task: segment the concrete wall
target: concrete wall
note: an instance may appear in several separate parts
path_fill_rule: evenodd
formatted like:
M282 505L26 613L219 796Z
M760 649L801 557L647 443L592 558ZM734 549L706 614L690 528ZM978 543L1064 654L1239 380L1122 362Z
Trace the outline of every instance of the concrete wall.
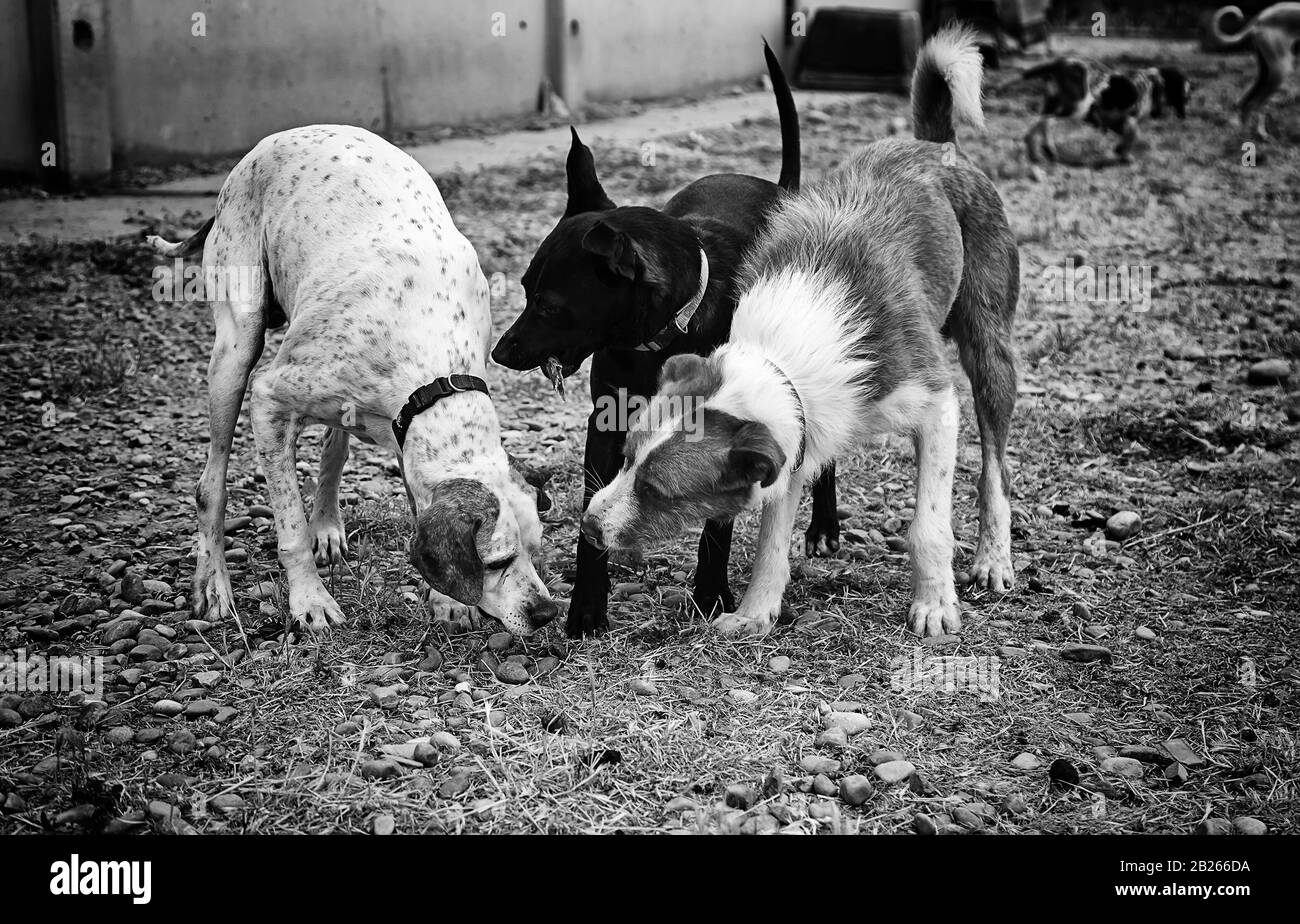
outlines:
M32 174L38 170L41 139L37 138L29 48L26 0L0 0L0 173Z
M765 72L760 39L764 36L780 51L785 27L782 0L658 0L654 2L612 2L608 0L565 0L566 19L579 23L576 37L569 28L566 39L570 66L581 88L580 99L605 100L674 95L700 87L754 77Z
M108 6L108 30L113 52L113 128L115 156L119 164L174 160L186 156L242 152L266 134L288 127L316 122L343 122L388 132L524 112L533 107L543 71L543 0L310 0L203 0L183 7L170 0L113 0ZM206 14L206 36L192 35L194 11Z

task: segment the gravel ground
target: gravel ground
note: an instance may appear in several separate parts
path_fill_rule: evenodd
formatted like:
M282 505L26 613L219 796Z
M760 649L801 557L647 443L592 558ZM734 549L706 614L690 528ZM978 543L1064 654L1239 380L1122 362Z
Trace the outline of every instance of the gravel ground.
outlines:
M1018 148L1035 102L1023 88L989 93L990 133L962 144L996 179L1022 244L1025 288L1017 330L1022 386L1012 439L1016 591L1001 597L965 588L963 635L920 643L903 630L910 581L903 546L914 490L909 448L891 441L841 464L845 544L834 560L796 560L789 600L798 620L758 643L720 640L686 604L694 544L689 538L618 566L614 632L576 644L556 630L524 642L491 627L450 636L430 626L403 555L405 502L391 461L361 447L343 479L352 560L330 580L352 623L327 639L283 644L283 586L246 423L236 436L230 500L232 574L247 635L189 619L192 490L205 453L204 379L211 324L203 307L151 300L153 258L128 245L32 245L0 249L0 506L0 650L105 657L103 700L0 693L0 831L510 832L1296 832L1299 402L1293 390L1300 343L1295 287L1300 118L1282 106L1275 141L1242 166L1241 137L1223 114L1249 77L1247 61L1177 53L1203 90L1188 121L1153 127L1134 167L1102 166L1108 145L1082 128L1061 133L1069 167L1031 168ZM494 285L494 315L502 330L519 310L518 275L564 205L562 164L540 163L509 170L437 178L459 227L475 244ZM553 590L563 598L571 575L585 394L581 373L562 400L540 378L493 371L492 383L511 452L556 474L546 536ZM606 189L621 203L656 203L705 171L777 172L779 142L773 119L661 143L649 168L639 148L596 151ZM809 180L907 114L903 98L867 96L833 111L803 113ZM1151 265L1156 281L1151 305L1051 301L1041 286L1044 270L1072 259L1091 265ZM972 556L978 443L967 400L957 483L958 569ZM733 581L744 584L756 522L740 524ZM905 682L914 667L965 674L956 684ZM313 479L320 434L309 433L300 455L304 483ZM160 229L197 224L201 215L157 215Z

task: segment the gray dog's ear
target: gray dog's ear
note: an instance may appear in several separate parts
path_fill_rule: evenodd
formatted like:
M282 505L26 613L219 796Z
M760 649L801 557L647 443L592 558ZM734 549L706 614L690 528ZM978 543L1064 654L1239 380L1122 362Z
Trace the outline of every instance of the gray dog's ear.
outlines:
M477 541L480 530L486 528L490 534L495 527L500 509L498 499L483 483L469 479L450 479L434 485L432 502L418 515L410 552L410 561L433 588L467 606L475 605L482 599L484 587L484 568Z
M746 484L758 483L764 488L773 484L786 462L786 457L767 425L749 420L740 427L732 441L728 456L728 472Z
M568 203L563 217L568 218L584 212L613 209L615 205L607 196L597 177L592 154L589 148L582 143L575 128L571 127L572 142L566 163L568 190Z

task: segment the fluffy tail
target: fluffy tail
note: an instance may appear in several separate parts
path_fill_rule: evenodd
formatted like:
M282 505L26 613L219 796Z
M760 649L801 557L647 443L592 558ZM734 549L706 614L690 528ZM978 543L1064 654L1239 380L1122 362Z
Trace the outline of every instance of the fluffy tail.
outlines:
M790 88L776 56L764 38L764 54L777 105L782 142L782 161L778 184L780 188L793 192L799 190L801 171L800 131L797 112Z
M913 75L912 96L914 134L917 139L939 143L956 141L956 123L961 122L982 131L984 127L981 99L982 61L973 30L960 26L948 26L934 35L921 49Z
M1255 23L1255 18L1245 24L1239 32L1230 34L1225 32L1223 28L1223 21L1230 18L1239 23L1245 22L1245 15L1239 7L1230 5L1218 9L1213 15L1210 21L1209 28L1219 48L1223 50L1230 50L1237 49L1243 46L1252 33Z
M187 257L202 250L207 237L213 226L214 218L209 218L201 228L185 241L177 243L170 243L156 235L150 235L146 237L146 243L161 255L171 257Z

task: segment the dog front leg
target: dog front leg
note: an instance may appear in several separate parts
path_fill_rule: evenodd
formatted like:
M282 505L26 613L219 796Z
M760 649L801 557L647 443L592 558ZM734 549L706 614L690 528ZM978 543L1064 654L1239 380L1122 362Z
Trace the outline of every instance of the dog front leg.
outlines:
M918 468L915 513L909 533L909 547L912 564L913 598L908 620L909 627L916 635L929 636L960 631L961 624L952 568L953 545L951 497L956 458L959 412L955 392L950 386L931 408L926 409L914 437L915 454Z
M840 531L836 487L836 467L832 462L823 471L814 483L812 494L812 512L809 526L805 533L805 554L809 557L832 557L840 548Z
M295 622L315 633L345 622L341 609L326 589L317 572L296 470L296 443L301 427L301 421L275 395L276 371L269 371L254 384L251 415L259 462L266 478L276 526L279 558L288 582L290 615Z
M322 450L318 486L312 508L311 520L309 524L316 564L321 565L341 563L347 552L346 532L343 525L339 503L338 492L342 471L349 455L349 435L347 431L332 427L327 429Z
M762 636L768 634L775 625L780 615L783 595L790 578L789 556L792 532L805 478L802 472L793 472L785 493L770 500L763 508L757 550L752 570L751 582L737 611L719 617L712 625L722 634L732 636Z
M733 521L719 521L711 520L706 522L699 544L693 598L695 605L705 617L713 617L716 611L727 612L735 609L735 601L728 582L728 565L734 525Z
M608 629L607 607L610 587L608 572L608 553L595 547L579 531L576 572L565 632L572 639ZM602 420L594 410L589 418L584 460L584 487L582 508L585 513L593 495L616 476L620 467L624 433L602 429Z

